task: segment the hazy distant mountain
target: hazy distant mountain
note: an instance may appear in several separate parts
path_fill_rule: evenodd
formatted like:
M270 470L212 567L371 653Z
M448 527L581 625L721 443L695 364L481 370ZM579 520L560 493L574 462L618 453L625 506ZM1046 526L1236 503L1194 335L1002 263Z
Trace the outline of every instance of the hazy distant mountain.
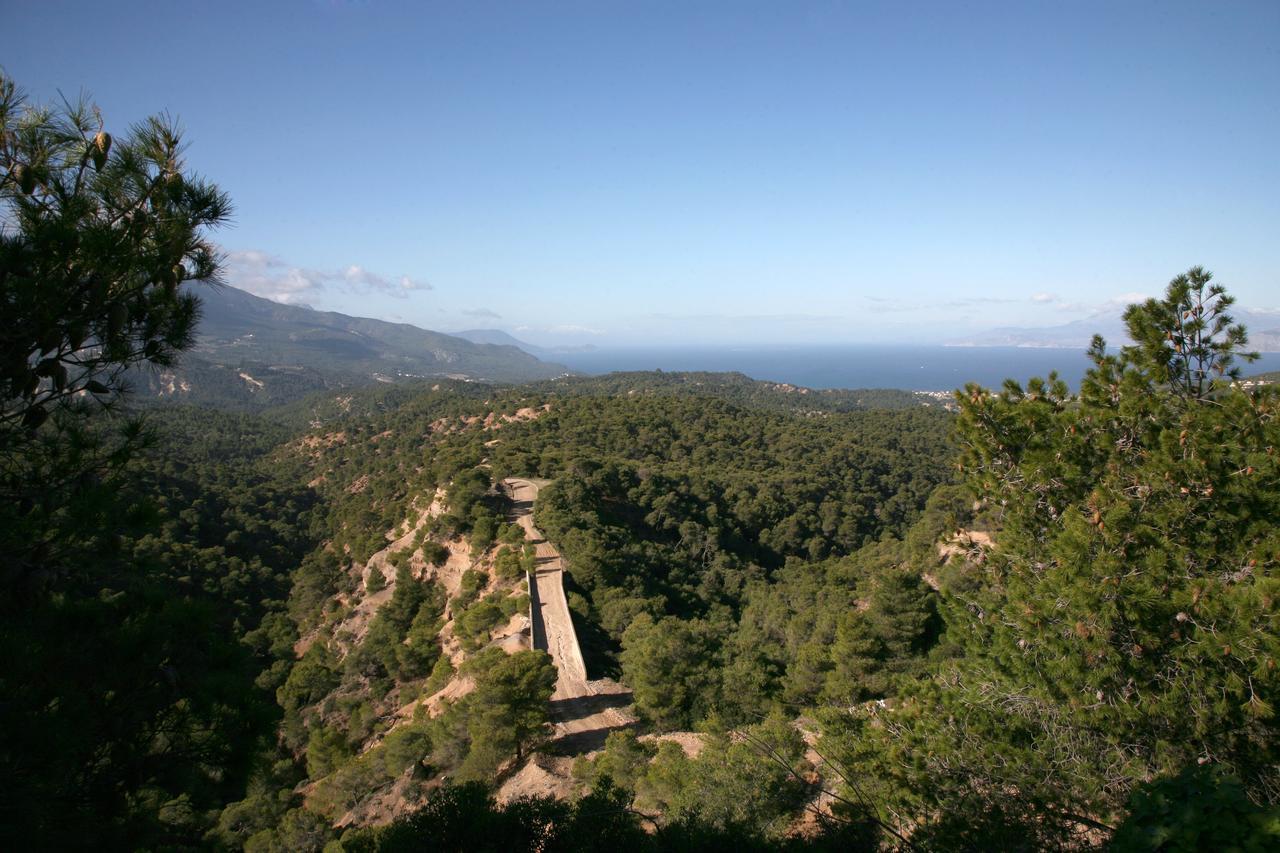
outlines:
M198 402L219 402L257 406L288 401L316 390L434 377L501 382L520 382L552 378L570 372L562 365L545 362L515 346L480 343L412 326L273 302L230 286L196 288L204 306L196 347L183 357L179 370L139 374L139 391L148 396L173 397Z
M451 333L456 336L476 343L485 344L513 346L540 358L553 358L559 354L579 352L589 352L598 349L593 345L554 347L543 347L525 342L501 330L491 329L477 329Z
M1253 349L1263 352L1280 352L1280 313L1242 310L1237 313L1238 320L1246 326L1249 335L1250 345Z
M965 346L1057 347L1076 349L1088 348L1094 334L1101 334L1110 345L1119 345L1129 342L1119 317L1109 318L1091 318L1049 327L999 327L984 331L966 338L949 341L948 345Z
M1112 347L1130 343L1119 314L1111 317L1094 317L1050 327L1006 327L994 328L966 338L949 341L950 346L993 346L1087 348L1094 334L1101 334ZM1249 333L1250 348L1262 352L1280 352L1280 314L1238 308L1232 312L1237 321L1245 325Z
M514 346L524 351L532 354L534 350L543 349L519 339L502 330L492 329L477 329L450 333L454 336L479 344Z

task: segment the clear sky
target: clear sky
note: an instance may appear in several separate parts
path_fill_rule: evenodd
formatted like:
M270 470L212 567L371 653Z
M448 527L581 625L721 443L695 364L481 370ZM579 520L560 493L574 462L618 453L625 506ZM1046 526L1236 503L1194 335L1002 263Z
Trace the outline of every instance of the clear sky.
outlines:
M746 2L285 2L79 2L0 0L0 65L37 101L89 91L114 131L165 109L182 119L190 144L187 165L218 182L236 201L235 225L216 235L230 256L229 282L284 300L439 329L502 328L537 343L936 342L996 325L1049 326L1086 317L1134 294L1155 295L1176 272L1203 263L1251 308L1280 309L1280 2Z

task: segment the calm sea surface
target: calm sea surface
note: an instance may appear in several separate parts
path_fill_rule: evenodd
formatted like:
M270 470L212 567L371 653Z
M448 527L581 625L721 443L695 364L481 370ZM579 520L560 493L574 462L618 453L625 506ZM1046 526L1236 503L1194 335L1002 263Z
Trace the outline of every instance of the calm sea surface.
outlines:
M907 390L951 390L972 380L989 387L998 386L1007 376L1022 381L1055 370L1075 388L1089 365L1083 349L995 347L867 346L813 346L602 349L583 353L556 354L553 359L578 371L591 374L643 370L686 371L738 371L756 379L820 388L895 388ZM1245 367L1245 374L1280 370L1280 353L1266 353L1259 361Z

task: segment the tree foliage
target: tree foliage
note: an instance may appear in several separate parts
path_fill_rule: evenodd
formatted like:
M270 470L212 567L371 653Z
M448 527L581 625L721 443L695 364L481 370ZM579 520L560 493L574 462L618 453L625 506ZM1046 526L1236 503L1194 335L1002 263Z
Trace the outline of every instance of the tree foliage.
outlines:
M549 721L549 701L555 688L556 670L546 652L530 650L510 655L494 648L470 660L464 672L476 678L476 690L448 707L444 714L432 721L434 760L437 765L456 770L458 779L472 781L489 780L500 766L512 759L520 760L530 745L539 741L545 734Z
M105 847L177 846L198 840L208 815L245 783L258 743L275 722L266 686L284 677L278 665L294 637L278 618L293 561L314 547L307 530L311 497L282 471L263 470L259 457L282 436L260 423L208 414L183 446L117 412L131 367L171 364L193 340L199 300L181 284L215 280L218 260L206 233L230 213L226 195L185 167L177 123L155 116L113 137L88 101L46 106L28 104L10 79L0 78L0 300L6 320L0 339L0 541L6 564L0 579L0 642L8 651L0 668L0 766L8 791L0 820L5 846L79 846L89 837ZM180 436L190 423L177 411L171 424Z
M998 814L1029 843L1052 847L1122 813L1130 792L1148 779L1205 763L1228 768L1256 801L1275 802L1280 793L1277 765L1277 632L1280 483L1280 402L1275 394L1230 384L1230 359L1246 341L1228 315L1202 306L1230 304L1218 289L1204 291L1209 276L1198 269L1174 280L1164 298L1126 312L1129 334L1137 344L1110 356L1099 339L1090 351L1094 364L1075 397L1057 380L1008 383L998 395L972 385L958 395L964 466L977 495L1000 509L998 548L971 569L979 579L945 599L950 632L962 655L895 708L868 711L844 744L888 784L885 797L910 814Z
M5 449L24 441L22 429L40 425L56 407L87 392L88 398L106 403L123 390L123 371L136 364L170 365L193 341L199 300L178 286L184 281L210 282L217 274L218 256L205 231L224 222L230 214L229 200L214 186L184 169L181 135L175 122L162 116L149 118L116 140L106 131L99 111L85 100L53 107L30 105L9 78L0 78L0 283L7 324L1 338L5 390L0 417L0 441Z
M1203 400L1225 381L1238 380L1242 372L1235 360L1254 361L1259 355L1245 350L1247 339L1245 328L1235 323L1228 311L1235 301L1221 284L1211 284L1212 274L1197 265L1170 282L1163 299L1150 299L1126 308L1124 320L1135 345L1126 349L1126 357L1132 365L1148 374L1158 383L1180 397L1189 400Z

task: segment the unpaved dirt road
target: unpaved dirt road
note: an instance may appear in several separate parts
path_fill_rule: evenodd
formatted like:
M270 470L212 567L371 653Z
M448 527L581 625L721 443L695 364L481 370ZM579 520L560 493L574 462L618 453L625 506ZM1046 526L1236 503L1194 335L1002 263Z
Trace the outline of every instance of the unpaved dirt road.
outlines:
M635 718L623 709L631 703L631 694L621 685L607 679L589 681L563 588L564 565L561 556L533 524L532 509L540 488L549 481L510 478L502 482L503 491L512 499L511 520L524 528L527 540L536 547L536 569L530 591L532 615L532 648L548 651L559 674L551 702L551 715L555 728L554 743L559 751L573 754L600 749L609 731L635 724Z

